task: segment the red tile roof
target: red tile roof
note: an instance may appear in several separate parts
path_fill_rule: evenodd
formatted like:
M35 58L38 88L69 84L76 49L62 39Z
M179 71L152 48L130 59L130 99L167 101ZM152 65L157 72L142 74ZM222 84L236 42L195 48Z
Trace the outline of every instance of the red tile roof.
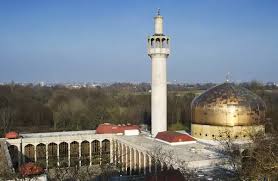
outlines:
M10 131L12 132L9 132L5 134L5 138L11 139L15 139L19 137L18 133L14 131Z
M111 134L124 133L125 130L131 130L135 129L139 130L139 126L137 125L116 125L108 123L103 123L105 124L101 124L97 127L96 132L96 134Z
M189 135L188 134L184 134L172 131L163 131L165 132L160 132L157 134L155 138L168 142L172 143L177 142L179 142L194 141L196 140Z

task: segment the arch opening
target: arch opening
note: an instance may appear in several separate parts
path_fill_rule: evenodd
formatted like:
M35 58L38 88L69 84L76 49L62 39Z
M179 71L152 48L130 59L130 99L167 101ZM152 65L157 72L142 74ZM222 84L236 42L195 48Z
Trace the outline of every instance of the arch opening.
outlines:
M85 141L81 142L81 165L89 165L90 163L90 152L89 143L88 141Z
M25 153L24 151L25 155L24 154L25 158L25 163L32 162L36 161L34 160L35 156L35 149L34 145L30 144L29 144L25 146L24 149Z
M123 161L122 164L123 168L126 168L126 153L127 155L126 147L127 146L123 145L122 154Z
M161 40L158 38L156 38L155 43L155 48L161 48Z
M140 161L142 160L139 160L139 155L140 155L138 150L136 150L135 153L135 168L136 174L139 174L140 172Z
M127 155L126 159L126 163L127 173L130 173L131 166L130 163L130 149L127 145L126 152L126 157Z
M153 37L151 40L151 48L155 48L155 42Z
M150 160L148 155L145 155L146 159L145 157L146 161L146 166L145 164L146 173L149 173L150 171ZM144 166L143 165L143 167L144 167Z
M164 38L162 38L162 48L168 48L167 40Z
M95 141L91 142L92 152L92 163L93 165L100 164L100 142L97 140L93 140Z
M130 167L132 176L134 173L135 175L134 171L135 173L135 168L134 170L135 164L134 154L135 156L134 151L134 150L135 149L131 148L130 153Z
M110 163L110 141L106 139L102 141L102 156L101 160L102 158L102 163L105 164Z
M140 166L139 166L141 174L142 173L144 173L144 155L141 151L140 156Z
M79 165L79 143L75 141L74 141L70 143L70 166L74 166Z
M63 142L59 144L59 165L62 167L67 167L68 165L68 143L64 142Z
M55 167L57 164L57 144L55 143L52 143L48 144L48 167L51 168Z
M41 166L42 168L46 168L46 145L42 143L41 143L37 145L36 148L37 164Z

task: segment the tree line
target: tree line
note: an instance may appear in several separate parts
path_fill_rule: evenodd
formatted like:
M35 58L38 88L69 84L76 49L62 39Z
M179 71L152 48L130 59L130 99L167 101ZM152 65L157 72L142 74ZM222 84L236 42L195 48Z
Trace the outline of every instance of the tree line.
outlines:
M135 124L145 124L150 125L151 117L151 96L149 84L123 84L119 83L108 86L86 87L78 89L73 89L60 85L49 87L37 85L27 85L9 84L0 86L0 135L12 130L22 132L62 131L71 130L95 129L98 124L106 122L117 124L124 124L128 123ZM202 87L196 86L176 85L168 85L168 128L173 130L178 129L190 130L191 114L190 105L195 96L214 84L208 84ZM270 129L277 129L278 111L278 90L265 90L265 87L260 84L254 82L251 84L244 85L248 88L261 96L265 101L267 105L267 116L271 122Z

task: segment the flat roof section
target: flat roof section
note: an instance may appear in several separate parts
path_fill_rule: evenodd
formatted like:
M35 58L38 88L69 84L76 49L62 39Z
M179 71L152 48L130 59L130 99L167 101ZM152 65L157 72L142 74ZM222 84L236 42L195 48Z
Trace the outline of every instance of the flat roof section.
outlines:
M160 148L166 152L172 152L175 159L178 160L182 160L186 162L188 162L188 167L199 168L204 167L208 167L210 168L216 166L219 162L223 161L223 155L217 151L217 146L206 144L196 141L197 142L191 144L181 145L172 146L163 142L157 140L157 139L140 135L138 136L117 136L118 140L122 143L129 145L139 150L143 150L146 152L155 152L156 150L154 149Z
M82 135L95 134L96 134L96 131L94 130L86 130L84 131L69 131L55 132L39 133L33 133L21 134L19 135L23 137L24 138L36 138L49 137L66 136Z

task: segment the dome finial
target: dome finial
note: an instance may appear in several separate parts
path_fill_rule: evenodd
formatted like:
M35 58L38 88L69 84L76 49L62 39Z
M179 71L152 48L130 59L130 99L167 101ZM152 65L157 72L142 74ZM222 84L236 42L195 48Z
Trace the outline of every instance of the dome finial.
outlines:
M160 8L158 8L157 12L157 16L160 16Z
M228 83L229 82L231 77L230 73L229 71L226 75L226 82Z

